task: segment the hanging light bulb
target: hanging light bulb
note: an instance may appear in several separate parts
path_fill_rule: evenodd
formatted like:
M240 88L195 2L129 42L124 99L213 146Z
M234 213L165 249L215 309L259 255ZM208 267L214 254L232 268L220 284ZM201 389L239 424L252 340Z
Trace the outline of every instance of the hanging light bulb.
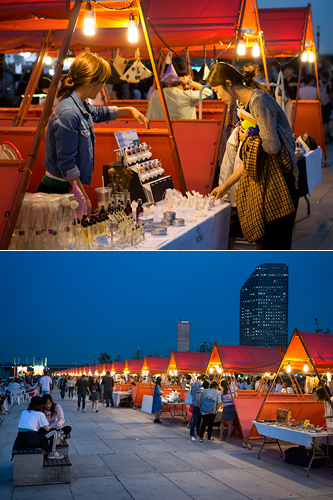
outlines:
M303 371L306 372L308 372L308 368L309 370L307 363L308 362L305 362L303 367Z
M88 36L92 36L95 35L95 13L92 11L90 2L88 1L86 6L86 10L84 14L84 34Z
M134 21L134 16L131 12L129 16L129 21L127 25L128 29L128 38L130 43L134 43L138 42L138 33L137 24L135 20Z
M302 54L302 62L307 62L308 58L308 55L306 51L305 50Z
M290 363L288 363L286 371L289 373L291 372L291 367Z
M209 370L210 373L213 373L213 367L210 367Z
M310 51L308 54L308 61L309 63L313 63L315 59L315 56L314 52Z
M253 46L252 53L253 57L260 57L260 46L257 40L256 40Z
M46 65L50 65L52 64L52 60L51 57L47 56L46 56L44 60L44 62Z
M237 49L238 56L239 55L245 55L246 48L245 43L243 39L241 39L238 44Z

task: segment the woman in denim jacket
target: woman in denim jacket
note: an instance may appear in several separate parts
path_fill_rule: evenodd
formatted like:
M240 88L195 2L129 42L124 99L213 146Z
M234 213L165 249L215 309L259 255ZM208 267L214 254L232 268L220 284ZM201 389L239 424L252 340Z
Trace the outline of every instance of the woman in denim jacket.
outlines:
M46 172L38 188L39 192L66 194L75 181L85 197L89 217L91 210L91 203L84 189L83 184L90 185L94 166L95 133L93 124L105 121L115 120L120 116L130 113L139 123L149 127L149 120L133 107L119 107L112 106L94 107L87 102L88 98L95 99L110 75L110 66L103 58L91 53L81 53L74 60L68 73L62 77L60 86L57 92L59 101L50 118L46 135L46 151L45 164Z

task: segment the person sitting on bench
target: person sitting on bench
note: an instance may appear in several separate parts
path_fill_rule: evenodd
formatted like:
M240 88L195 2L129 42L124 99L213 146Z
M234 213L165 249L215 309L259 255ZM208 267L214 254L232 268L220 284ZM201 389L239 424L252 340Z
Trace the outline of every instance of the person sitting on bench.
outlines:
M62 408L59 404L54 402L52 396L46 393L43 397L42 395L43 412L47 419L49 426L57 430L57 432L62 431L62 435L63 439L69 439L72 428L68 426L63 427L65 422L64 414Z
M18 425L18 434L14 443L13 448L14 449L43 448L48 454L47 458L54 459L64 458L65 457L56 451L57 437L57 433L56 429L51 429L43 412L43 407L42 398L39 396L33 396L27 410L24 410L21 414ZM49 451L51 447L51 452Z

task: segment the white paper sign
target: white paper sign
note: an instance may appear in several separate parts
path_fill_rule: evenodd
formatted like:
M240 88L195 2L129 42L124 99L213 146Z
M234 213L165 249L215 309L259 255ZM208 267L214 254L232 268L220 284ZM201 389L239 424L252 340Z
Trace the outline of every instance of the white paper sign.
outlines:
M122 149L134 146L135 145L139 145L140 143L137 133L138 132L134 129L132 130L128 130L120 132L118 132L114 134L116 138L119 148Z

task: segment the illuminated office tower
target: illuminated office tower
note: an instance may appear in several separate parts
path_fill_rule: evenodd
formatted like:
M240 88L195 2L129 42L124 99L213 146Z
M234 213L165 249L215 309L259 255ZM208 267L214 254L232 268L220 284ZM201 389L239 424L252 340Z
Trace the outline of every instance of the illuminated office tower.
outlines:
M240 339L239 344L244 346L287 347L288 341L288 267L284 264L260 264L255 270L241 288L240 297Z
M186 351L186 352L190 351L190 321L178 321L177 324L177 351Z

